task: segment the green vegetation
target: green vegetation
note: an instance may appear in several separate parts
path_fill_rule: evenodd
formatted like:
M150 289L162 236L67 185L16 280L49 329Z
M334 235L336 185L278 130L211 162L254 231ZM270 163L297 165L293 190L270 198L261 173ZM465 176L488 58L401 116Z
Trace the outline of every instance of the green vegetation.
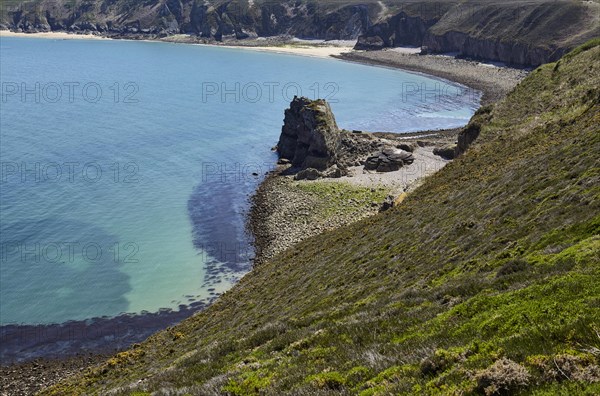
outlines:
M451 31L469 33L471 37L478 39L497 39L503 42L509 42L521 45L532 45L536 47L554 49L561 48L572 48L584 40L588 40L600 33L598 26L598 5L585 1L568 1L561 0L552 2L503 0L482 2L472 1L467 1L460 3L449 10L432 29L432 33L440 35Z
M343 182L317 181L311 182L298 182L294 183L293 187L301 192L308 193L314 200L316 206L315 215L325 217L336 216L355 213L359 214L365 211L365 206L371 210L374 203L378 205L389 195L389 189L382 187L374 189L356 186Z
M543 66L534 72L503 101L494 106L481 124L480 137L467 153L428 179L398 207L355 224L310 238L254 270L206 311L152 337L135 348L44 393L56 394L156 392L160 394L291 394L304 395L345 394L376 395L398 394L433 395L470 394L593 395L600 391L600 49L597 44L555 63ZM304 187L321 194L322 185Z

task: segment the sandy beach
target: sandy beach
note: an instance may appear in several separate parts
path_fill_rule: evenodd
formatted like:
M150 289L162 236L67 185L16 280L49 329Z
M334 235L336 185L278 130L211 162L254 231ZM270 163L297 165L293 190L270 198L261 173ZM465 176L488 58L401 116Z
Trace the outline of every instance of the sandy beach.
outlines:
M322 58L330 58L334 56L341 56L344 54L352 51L352 47L340 46L325 46L303 45L262 46L245 46L222 44L224 45L204 44L198 44L208 46L230 48L273 53L304 56Z
M333 56L340 56L345 53L352 51L353 43L348 41L337 41L331 42L307 40L292 40L286 43L278 43L274 46L265 40L263 46L260 40L247 41L244 45L240 45L227 43L221 44L206 44L196 42L191 36L185 35L176 35L165 39L149 40L143 39L139 41L149 41L166 42L228 48L285 54L324 58L329 58ZM6 30L0 30L0 37L37 38L59 40L66 40L70 39L79 40L134 40L123 38L114 38L91 34L79 34L63 32L18 33Z
M22 33L14 32L6 30L0 30L0 38L6 37L37 38L60 40L68 39L91 40L109 40L109 38L97 35L89 34L78 34L63 32L50 32L28 33Z

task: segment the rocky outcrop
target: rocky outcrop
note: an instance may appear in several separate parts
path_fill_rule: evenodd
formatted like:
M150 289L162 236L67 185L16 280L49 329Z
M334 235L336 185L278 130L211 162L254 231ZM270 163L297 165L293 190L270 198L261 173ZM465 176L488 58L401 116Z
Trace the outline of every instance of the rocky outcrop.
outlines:
M412 16L404 10L392 17L388 20L377 24L373 26L363 35L359 37L355 49L364 50L374 50L381 49L385 47L412 46L421 46L429 28L433 26L440 18L439 14L433 13L426 15L414 13Z
M338 151L341 146L341 134L329 105L325 100L312 100L302 97L295 97L291 103L290 108L285 111L284 123L277 147L277 151L280 158L289 160L294 167L304 170L310 168L322 171L336 164L338 159Z
M478 138L481 131L481 126L476 123L471 123L461 131L458 137L458 142L457 146L455 150L455 158L465 153L471 144Z
M500 61L512 65L536 66L541 64L556 61L572 48L549 48L542 46L537 46L533 43L523 43L515 41L507 41L503 42L497 39L489 39L473 37L466 33L458 32L448 32L441 35L427 34L423 41L423 46L426 47L429 53L441 53L448 52L457 53L459 57L464 57L478 59Z
M294 174L296 180L314 180L320 178L337 178L348 175L348 168L362 166L367 170L382 172L397 171L402 167L413 163L414 159L412 152L415 148L410 144L378 137L374 134L357 131L350 131L339 129L329 105L324 99L312 100L302 97L295 97L286 111L281 134L276 149L279 156L278 164L288 166L288 173Z
M455 149L454 158L464 154L467 150L479 136L481 132L482 125L490 121L493 107L488 105L489 106L484 106L477 110L467 126L462 129L458 136L458 141Z

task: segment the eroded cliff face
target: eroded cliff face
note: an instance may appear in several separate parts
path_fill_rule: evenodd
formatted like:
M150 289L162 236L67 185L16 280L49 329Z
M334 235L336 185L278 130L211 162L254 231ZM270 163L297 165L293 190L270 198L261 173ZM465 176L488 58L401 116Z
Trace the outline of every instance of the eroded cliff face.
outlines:
M535 66L557 60L568 51L592 38L600 35L600 4L587 2L533 0L535 1L481 2L472 1L460 2L448 2L439 7L427 6L427 1L423 7L405 7L401 12L374 25L358 39L357 49L376 49L407 45L423 46L426 51L434 53L457 53L459 56L503 62L514 65Z
M355 39L370 27L381 10L381 6L376 2L361 4L338 2L323 4L318 2L285 0L276 2L261 0L236 0L232 1L202 0L151 0L144 2L133 2L126 0L95 0L83 2L68 0L41 0L32 2L3 2L0 28L26 32L66 31L99 33L110 36L121 36L142 35L152 37L162 37L175 34L190 34L207 39L219 40L289 35L300 38L325 39Z
M502 41L499 39L493 39L473 37L466 33L458 32L448 32L441 35L427 34L423 41L423 45L429 52L436 53L455 52L460 56L478 59L498 61L513 65L536 66L546 63L555 61L561 57L571 48L553 46L549 48L545 46L538 46L535 42Z
M366 33L358 38L356 49L364 49L368 50L379 49L386 47L409 46L421 46L426 35L430 28L436 24L451 7L451 2L430 2L425 0L421 2L413 2L402 4L400 11L384 18L368 29Z

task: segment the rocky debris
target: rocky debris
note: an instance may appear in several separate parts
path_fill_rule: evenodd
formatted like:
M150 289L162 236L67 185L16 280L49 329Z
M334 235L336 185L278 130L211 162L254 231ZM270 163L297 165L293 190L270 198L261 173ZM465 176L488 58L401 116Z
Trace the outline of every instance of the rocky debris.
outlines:
M452 160L455 158L456 152L456 144L450 144L439 147L436 147L433 151L434 154L439 156L447 160Z
M322 171L337 163L337 153L341 145L341 134L329 105L325 100L313 100L303 97L294 97L289 109L286 109L284 123L277 148L278 153L280 158L290 160L293 166L302 170L311 168Z
M308 168L301 171L297 173L294 177L295 180L315 180L321 177L322 177L322 173L320 172L316 169L312 168Z
M414 161L414 156L410 152L395 148L385 148L380 152L367 158L365 162L365 170L368 170L380 172L390 172L399 170L403 166L412 164Z
M380 36L375 35L373 36L360 36L358 39L354 49L359 50L379 50L385 47L386 43L384 41Z
M321 177L330 178L337 178L348 175L348 167L362 166L369 155L373 153L394 146L407 148L403 152L407 153L415 148L409 143L398 144L388 139L379 138L372 134L359 131L348 131L339 129L329 105L323 100L313 100L295 97L286 111L284 122L277 149L280 158L277 164L284 165L291 165L290 173L296 172L296 180L314 180ZM389 149L390 160L386 159L382 162L391 162L391 168L400 169L397 165L401 160L402 165L409 162L408 155L400 154L401 149Z
M12 365L5 365L5 361L0 367L0 395L23 396L33 395L42 390L81 372L88 368L101 363L108 359L111 355L93 354L86 355L82 354L73 357L52 359L38 359L23 363L16 363Z
M369 133L364 133L358 134L354 132L350 133L342 130L342 137L340 149L338 151L338 164L343 168L354 166L361 166L369 155L374 152L383 148L387 144L386 140L378 138Z
M322 175L327 178L340 178L343 176L351 176L346 168L343 169L337 166L338 165L333 165L333 166L326 170Z
M330 213L326 215L319 209L323 204L323 198L297 187L301 183L312 183L307 181L299 182L295 181L290 177L272 173L261 184L252 199L252 207L250 212L248 226L253 235L256 255L253 265L258 266L276 255L301 241L329 230L341 227L378 213L382 202L374 202L370 199L349 199L347 203L341 204ZM328 183L328 181L319 181L315 183ZM380 187L373 187L373 192Z

